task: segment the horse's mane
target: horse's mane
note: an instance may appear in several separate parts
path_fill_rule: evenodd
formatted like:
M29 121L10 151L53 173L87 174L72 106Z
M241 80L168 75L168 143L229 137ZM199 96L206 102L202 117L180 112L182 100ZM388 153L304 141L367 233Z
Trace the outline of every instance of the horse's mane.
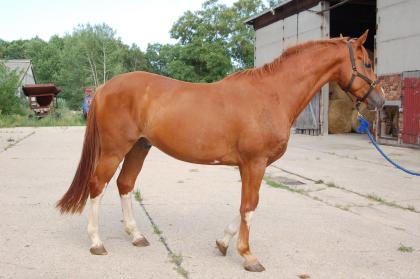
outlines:
M281 64L285 62L287 59L305 51L312 48L314 46L320 45L325 46L326 44L330 45L332 44L336 45L339 42L348 42L347 36L342 38L336 38L330 39L309 41L292 46L286 49L280 56L276 58L271 62L267 63L260 67L248 69L233 73L224 79L235 79L240 78L245 76L250 77L258 77L275 72Z

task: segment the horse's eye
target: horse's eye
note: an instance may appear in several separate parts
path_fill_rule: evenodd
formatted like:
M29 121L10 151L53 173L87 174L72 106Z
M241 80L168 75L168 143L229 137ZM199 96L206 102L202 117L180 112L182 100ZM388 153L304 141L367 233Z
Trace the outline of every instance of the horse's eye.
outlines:
M365 64L363 65L367 68L371 68L372 66L370 63L369 64Z

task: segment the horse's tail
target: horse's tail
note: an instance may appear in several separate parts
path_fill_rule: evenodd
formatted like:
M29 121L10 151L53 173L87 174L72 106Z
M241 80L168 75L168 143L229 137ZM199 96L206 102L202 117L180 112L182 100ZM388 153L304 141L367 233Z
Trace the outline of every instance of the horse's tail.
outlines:
M89 182L96 167L97 160L100 150L100 144L96 118L96 95L92 102L88 114L87 125L85 133L83 148L81 158L75 175L69 188L62 198L57 202L56 206L62 214L67 213L73 214L82 212L90 193Z

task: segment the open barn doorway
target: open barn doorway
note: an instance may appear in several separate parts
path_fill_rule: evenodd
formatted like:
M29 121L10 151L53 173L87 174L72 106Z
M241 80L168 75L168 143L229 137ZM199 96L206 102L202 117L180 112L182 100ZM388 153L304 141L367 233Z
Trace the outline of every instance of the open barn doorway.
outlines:
M331 9L330 12L330 38L341 36L358 37L361 35L369 28L369 32L365 47L369 54L371 61L375 62L375 54L376 16L377 5L376 0L353 0L347 1L340 0L336 1L329 1ZM336 83L332 82L330 86L328 117L329 133L335 134L340 133L350 133L356 131L358 125L357 118L357 114L354 109L352 100L346 95ZM372 124L375 121L376 113L367 111L364 105L362 108L364 114ZM345 4L340 5L341 2Z

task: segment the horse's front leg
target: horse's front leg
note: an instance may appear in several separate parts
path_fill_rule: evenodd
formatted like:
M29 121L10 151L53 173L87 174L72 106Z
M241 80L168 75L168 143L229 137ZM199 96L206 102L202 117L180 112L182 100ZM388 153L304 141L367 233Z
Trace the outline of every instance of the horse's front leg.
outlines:
M249 245L249 235L251 218L258 204L259 198L259 191L260 187L267 163L267 159L255 159L245 163L241 166L240 166L242 182L242 191L240 213L239 235L237 244L237 248L241 256L245 258L244 267L247 271L260 272L265 270L256 257L252 255Z

